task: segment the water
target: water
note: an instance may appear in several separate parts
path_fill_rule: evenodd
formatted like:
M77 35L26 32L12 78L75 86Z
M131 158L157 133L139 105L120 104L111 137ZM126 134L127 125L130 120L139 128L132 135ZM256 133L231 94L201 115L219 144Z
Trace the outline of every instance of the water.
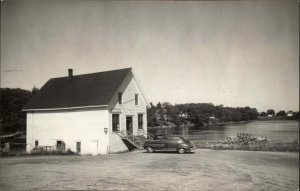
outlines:
M266 136L270 142L278 143L299 142L299 121L283 120L276 121L255 121L243 124L237 124L217 125L205 127L205 129L198 127L197 126L188 128L189 127L176 127L160 129L149 129L150 134L169 133L179 135L185 138L193 140L202 141L213 142L211 141L225 140L229 136L235 136L239 133L245 133L252 134L256 136Z

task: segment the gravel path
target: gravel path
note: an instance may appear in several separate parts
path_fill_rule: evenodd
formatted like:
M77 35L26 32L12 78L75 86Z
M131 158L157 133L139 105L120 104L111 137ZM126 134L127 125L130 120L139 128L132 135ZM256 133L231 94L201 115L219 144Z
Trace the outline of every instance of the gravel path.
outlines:
M202 150L198 150L193 154L159 153L144 153L144 151L129 152L129 153L100 156L48 156L8 158L0 158L0 190L200 190L204 191L215 190L229 191L234 190L266 190L270 191L275 190L282 190L295 191L299 186L299 153L262 152L240 151Z

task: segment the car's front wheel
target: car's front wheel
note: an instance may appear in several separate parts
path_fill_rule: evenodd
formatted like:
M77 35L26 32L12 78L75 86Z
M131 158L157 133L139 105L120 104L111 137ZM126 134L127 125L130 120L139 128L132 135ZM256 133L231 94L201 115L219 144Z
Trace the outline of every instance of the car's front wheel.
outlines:
M153 151L154 151L152 147L148 146L150 147L147 147L147 152L149 153L153 153Z
M184 154L185 153L185 149L181 148L179 149L178 150L179 155L180 154Z

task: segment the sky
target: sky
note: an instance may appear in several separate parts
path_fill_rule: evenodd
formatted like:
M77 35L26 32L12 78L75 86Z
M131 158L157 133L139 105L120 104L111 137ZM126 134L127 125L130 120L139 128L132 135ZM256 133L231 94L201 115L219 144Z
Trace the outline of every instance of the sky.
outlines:
M50 78L66 76L68 68L73 68L75 75L132 67L149 101L154 103L161 102L168 102L172 104L189 103L210 103L232 107L241 107L250 106L262 111L272 108L276 111L283 110L299 111L299 4L296 0L286 1L187 1L70 1L66 0L38 1L4 1L1 4L1 87L16 88L31 90L34 86L41 88Z

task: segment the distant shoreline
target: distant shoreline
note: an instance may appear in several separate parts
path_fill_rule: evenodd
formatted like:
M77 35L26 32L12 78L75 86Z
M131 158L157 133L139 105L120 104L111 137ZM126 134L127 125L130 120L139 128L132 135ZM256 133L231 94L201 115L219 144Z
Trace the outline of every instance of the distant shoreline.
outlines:
M218 125L222 125L235 124L245 124L250 122L252 121L240 121L238 122L224 122L210 123L210 124L208 123L203 125L203 127ZM153 129L157 129L161 128L162 129L167 128L178 127L177 125L163 125L159 126L148 126L148 128ZM196 125L192 123L189 125L179 125L179 127L191 127L195 126ZM255 121L257 120L252 120Z
M204 126L220 125L236 124L244 124L254 121L257 121L255 120L251 120L253 121L248 120L249 121L245 121L233 122L219 122L212 124L208 124Z
M223 125L238 124L246 124L250 122L261 121L276 121L274 120L281 121L299 121L296 119L292 119L274 118L271 118L267 119L261 119L253 120L243 121L235 122L231 121L229 122L225 122L207 123L202 126L203 127L216 126L221 125L219 126ZM158 129L171 128L178 127L177 125L162 125L160 126L148 126L149 129ZM179 125L179 127L194 127L196 125L192 123L189 125Z

